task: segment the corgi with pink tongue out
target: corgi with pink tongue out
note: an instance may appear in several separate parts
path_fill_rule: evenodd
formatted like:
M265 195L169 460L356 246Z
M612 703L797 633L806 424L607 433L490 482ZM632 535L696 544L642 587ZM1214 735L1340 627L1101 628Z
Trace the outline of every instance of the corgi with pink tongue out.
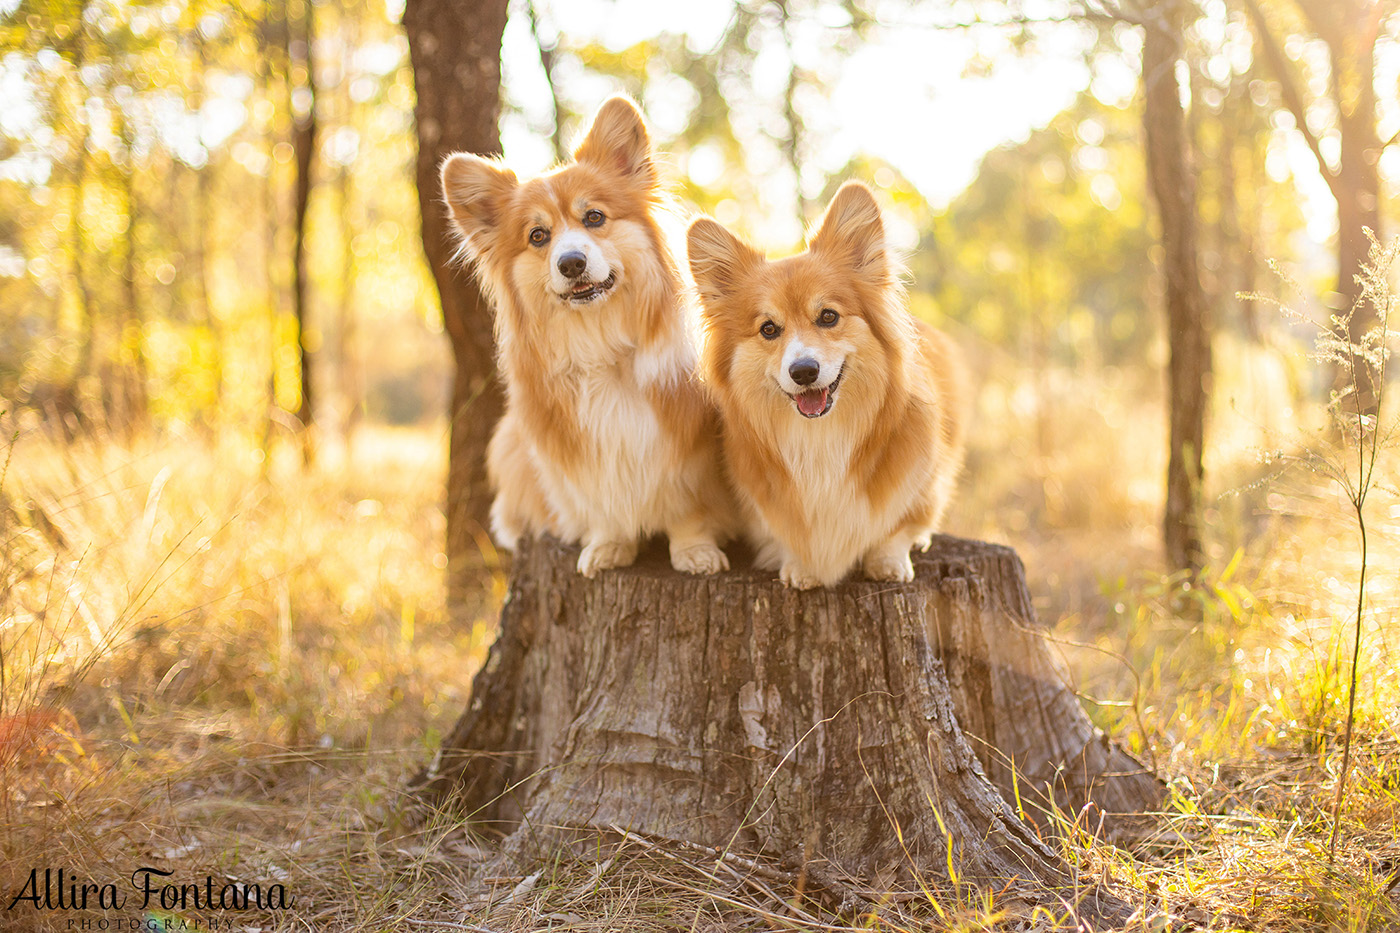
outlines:
M846 183L835 196L804 253L772 262L709 217L694 221L688 232L689 261L701 298L706 336L701 369L720 407L723 423L723 454L729 478L746 511L748 530L762 566L778 570L783 583L800 588L835 585L859 565L869 579L912 581L911 547L927 547L950 500L963 457L964 369L950 340L910 315L899 280L901 269L887 253L882 219L873 195L863 184Z

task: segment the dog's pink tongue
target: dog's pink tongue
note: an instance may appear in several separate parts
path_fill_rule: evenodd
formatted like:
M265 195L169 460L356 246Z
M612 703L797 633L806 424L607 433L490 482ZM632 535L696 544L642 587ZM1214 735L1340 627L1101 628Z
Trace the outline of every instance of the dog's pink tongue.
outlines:
M828 388L804 391L796 396L797 407L802 414L809 416L819 414L825 408L828 394Z

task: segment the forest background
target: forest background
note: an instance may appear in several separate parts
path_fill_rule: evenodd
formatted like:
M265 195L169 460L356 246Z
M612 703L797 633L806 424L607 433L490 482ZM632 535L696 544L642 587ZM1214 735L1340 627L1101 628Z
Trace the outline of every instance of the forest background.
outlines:
M1316 358L1318 336L1354 339L1390 307L1384 249L1363 299L1365 227L1387 244L1400 176L1400 4L1375 0L1220 0L1159 4L753 0L671 4L511 2L502 43L501 138L506 159L523 174L548 167L608 94L631 93L648 116L682 209L707 212L774 251L792 251L841 181L857 177L875 188L910 267L911 307L964 346L979 384L969 460L949 531L1013 545L1094 714L1170 780L1185 842L1140 874L1181 903L1284 923L1363 924L1394 915L1395 844L1367 836L1400 814L1393 620L1400 577L1400 515L1384 377L1345 396L1347 354ZM45 847L98 876L130 847L199 870L287 872L335 928L398 928L452 884L438 853L384 849L371 824L457 712L492 637L501 563L477 527L466 572L451 559L444 497L454 361L420 234L414 82L401 7L364 0L279 0L235 3L0 0L0 598L0 759L8 866ZM1191 227L1185 254L1152 184L1143 46L1164 35L1191 197L1174 215ZM1168 368L1184 337L1208 349L1191 384L1200 395L1201 443L1171 442ZM1352 673L1358 674L1353 792L1333 823ZM414 877L413 894L390 896L325 872L329 838L337 867ZM1185 329L1172 310L1175 259L1190 254L1194 315ZM1350 479L1370 440L1380 466L1359 509ZM1184 513L1166 504L1171 449L1185 455ZM1321 872L1332 827L1342 827L1345 884Z

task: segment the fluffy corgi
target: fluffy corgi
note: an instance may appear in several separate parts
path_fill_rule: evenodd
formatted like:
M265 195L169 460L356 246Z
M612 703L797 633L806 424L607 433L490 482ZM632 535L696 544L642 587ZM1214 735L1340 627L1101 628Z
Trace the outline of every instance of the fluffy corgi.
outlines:
M803 254L771 262L709 217L694 221L688 232L689 261L701 298L706 336L701 370L721 405L727 473L744 507L761 566L779 570L782 582L802 589L837 584L859 563L870 579L912 581L911 546L927 547L948 503L962 460L964 375L949 340L909 314L898 278L902 271L887 254L881 214L870 190L858 183L847 183L837 193Z
M496 307L495 334L507 392L506 409L488 448L488 470L496 492L491 516L493 536L501 546L513 547L522 535L546 533L583 546L576 568L586 576L634 562L641 536L665 532L674 568L689 573L714 573L729 566L717 543L725 522L726 489L720 474L716 417L695 376L697 356L693 316L688 320L679 269L664 244L656 218L662 198L649 135L637 108L624 97L605 101L571 161L523 183L499 161L461 153L450 156L440 169L444 196L465 251Z

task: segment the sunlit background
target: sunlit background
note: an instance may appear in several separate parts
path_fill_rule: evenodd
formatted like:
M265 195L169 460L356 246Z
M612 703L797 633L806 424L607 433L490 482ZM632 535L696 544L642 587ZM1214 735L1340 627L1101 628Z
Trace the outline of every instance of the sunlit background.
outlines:
M907 253L916 312L951 330L972 353L991 430L973 454L1009 452L1043 487L978 505L957 518L963 533L1015 537L1052 504L1067 472L1049 461L1086 457L1084 424L1057 438L1067 408L1105 432L1142 431L1125 449L1152 466L1114 482L1119 517L1147 547L1160 495L1162 318L1142 143L1138 27L1085 17L1083 7L1058 0L1018 3L803 2L535 0L513 4L503 43L504 157L523 174L544 169L568 149L599 102L622 90L641 102L663 151L682 209L706 211L774 251L792 250L840 180L860 177L881 191L893 242ZM303 344L310 355L317 435L324 454L338 457L361 424L440 424L451 362L420 245L413 175L413 91L399 5L343 1L285 5L134 2L3 3L4 54L0 59L0 388L13 416L176 429L236 427L272 439L301 402L297 324L292 309L296 126L315 118L306 229L308 280ZM1202 232L1200 262L1220 346L1212 440L1228 462L1291 426L1292 400L1320 399L1321 377L1300 371L1310 337L1241 291L1283 295L1266 262L1282 262L1317 311L1333 288L1336 203L1263 62L1243 9L1208 0L1187 31L1188 90ZM1338 145L1326 46L1281 4L1276 14L1286 55L1297 65L1323 155L1335 161ZM1379 139L1400 130L1399 61L1392 21L1376 43ZM1389 218L1400 148L1387 144L1379 157Z
M130 788L163 852L191 844L194 798L209 791L262 801L267 788L231 776L243 759L285 776L258 748L353 749L370 763L328 763L344 813L318 812L315 820L354 820L451 722L491 639L502 579L486 579L477 616L450 620L443 600L443 486L452 359L419 235L413 78L394 0L0 0L0 671L0 772L17 760L40 761L43 781ZM503 45L503 156L521 175L545 169L569 149L605 97L625 91L642 104L681 212L705 211L774 252L792 251L842 180L859 178L874 187L909 269L911 307L962 345L978 383L969 460L948 530L1017 547L1041 613L1066 639L1099 649L1070 654L1089 694L1137 703L1093 708L1166 770L1210 787L1231 755L1303 753L1321 770L1335 725L1359 559L1345 500L1326 472L1280 469L1335 441L1325 428L1331 373L1309 355L1317 333L1269 300L1322 320L1337 306L1337 203L1261 49L1244 0L1201 0L1183 34L1182 84L1197 197L1199 262L1216 355L1205 454L1205 567L1194 610L1172 599L1160 542L1167 437L1161 247L1145 170L1140 28L1059 0L916 2L912 0L514 0ZM1370 727L1393 730L1393 633L1400 525L1391 467L1371 503L1373 607L1366 619ZM1329 50L1304 13L1334 0L1257 0L1284 54L1323 160L1336 164L1340 136ZM1382 238L1394 233L1400 165L1400 17L1377 14L1374 76ZM305 322L298 336L294 275L297 157L307 154ZM45 709L67 737L31 747L14 715ZM81 836L32 824L24 831L81 859ZM169 772L190 786L160 797L142 777ZM301 347L309 360L313 406L302 409ZM314 455L304 455L299 417L314 424Z
M220 416L248 420L266 409L269 364L281 407L296 409L295 352L284 349L293 118L314 104L318 130L309 215L311 348L318 353L324 419L333 434L362 415L401 424L439 414L446 357L420 252L411 180L412 88L398 5L315 2L310 83L268 41L259 5L82 2L24 5L4 0L4 52L0 64L0 297L5 307L0 389L16 400L73 387L84 405L118 390L103 381L102 365L139 363L150 413L164 424ZM940 316L1005 349L1035 349L1041 362L1120 362L1154 352L1156 330L1138 111L1139 30L1077 19L1072 3L763 3L534 0L514 5L504 38L505 158L526 173L547 168L605 96L625 90L641 101L689 208L705 210L775 250L793 249L837 181L857 176L883 189L895 243L911 251L915 288ZM1259 321L1231 296L1256 282L1266 258L1280 260L1325 291L1337 211L1314 161L1260 62L1243 13L1211 0L1189 32L1207 272L1225 333ZM1325 47L1304 34L1287 35L1286 49L1308 81L1324 153L1335 160ZM1393 35L1378 41L1379 135L1384 141L1400 128ZM1387 145L1379 161L1389 191L1400 169L1400 148ZM1248 239L1225 242L1219 230L1238 222ZM1045 253L1051 241L1083 251Z

